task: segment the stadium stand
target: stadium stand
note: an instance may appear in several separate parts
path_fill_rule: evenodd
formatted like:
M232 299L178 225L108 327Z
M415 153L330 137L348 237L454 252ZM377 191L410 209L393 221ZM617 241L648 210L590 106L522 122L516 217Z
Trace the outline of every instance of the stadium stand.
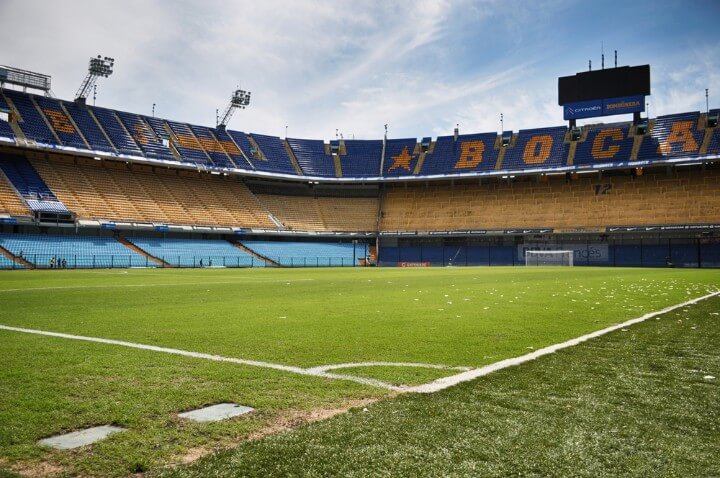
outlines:
M205 151L212 161L215 166L223 168L236 168L235 164L232 162L222 146L209 128L200 126L192 126L191 124L190 128L194 134L201 148Z
M104 108L90 107L90 110L97 120L100 125L113 143L119 153L124 154L138 156L142 156L142 152L138 147L134 140L122 124L113 110L109 110Z
M377 212L378 204L376 198L343 198L288 196L269 194L257 194L260 203L276 218L283 224L284 228L290 231L354 232L364 232L376 230L377 226Z
M630 126L626 123L612 125L595 125L586 127L588 132L585 140L578 141L574 160L574 164L579 165L591 165L600 162L609 162L629 159L633 147L634 139L629 133Z
M243 153L236 143L235 143L226 130L220 129L216 129L212 131L222 147L238 168L246 170L252 168L252 166L245 157ZM249 154L249 149L244 153Z
M207 166L213 164L188 125L170 121L166 121L170 131L173 144L184 160Z
M520 130L514 147L507 146L501 169L506 170L517 170L541 167L545 168L565 166L567 154L567 148L563 141L567 129L564 126L526 130Z
M33 102L32 97L36 95L30 95L12 90L4 89L3 93L14 105L22 120L19 123L20 128L26 137L39 143L49 144L53 145L58 143L56 138L43 118Z
M235 178L222 178L211 175L171 170L160 170L154 173L151 167L136 166L132 170L122 163L111 167L112 163L102 164L92 160L58 158L53 160L36 159L32 162L65 204L81 218L122 222L136 222L170 224L187 224L225 226L236 226L275 229L274 224L267 218L267 214L247 187Z
M13 131L12 128L8 122L1 119L0 120L0 138L8 138L13 140L14 143L14 140L15 136Z
M3 255L0 255L0 269L21 269L25 268L25 266L16 262L15 261L8 258Z
M252 134L251 137L256 142L266 161L255 161L254 164L257 169L266 171L294 175L298 174L280 138L266 135Z
M80 106L73 102L64 102L63 106L72 118L74 122L80 130L85 139L89 142L91 149L99 151L111 152L115 152L115 148L90 113L87 107Z
M698 130L700 112L693 112L674 115L659 116L656 120L654 126L649 134L644 137L637 159L642 160L649 160L661 157L686 156L698 153L703 140L703 132Z
M56 197L27 159L21 156L6 156L0 156L0 168L17 191L26 199L39 199L56 200Z
M250 142L247 135L242 132L228 130L227 133L247 158L250 165L253 169L257 168L257 164L261 161L265 161L265 159L260 157L256 149Z
M358 264L360 259L364 259L367 254L367 244L337 243L299 242L265 241L256 241L241 241L244 246L267 258L285 267L300 267L313 266L317 267L328 266L352 266Z
M289 138L287 140L304 174L308 176L335 177L335 169L332 156L326 154L323 140L312 140Z
M392 176L411 175L415 168L419 156L415 151L417 145L417 141L414 137L407 139L395 139L387 140L386 144L384 168L384 176Z
M534 180L467 185L394 188L388 189L384 203L381 231L438 231L528 228L550 228L603 227L613 225L698 224L720 219L720 172L713 170L701 175L688 171L678 171L672 174L656 173L635 177L628 175L608 176L599 181L596 176L584 177L568 182L561 178L553 177L544 182ZM606 191L596 187L598 183L610 185Z
M62 103L54 98L39 96L35 96L34 98L38 106L62 143L63 145L80 149L88 149L88 146L84 139L75 127L72 121L63 110Z
M466 173L476 171L492 171L496 166L499 150L495 149L497 134L492 133L459 135L457 140L452 136L446 136L438 137L433 151L427 154L420 175L429 175L453 173Z
M379 175L382 152L382 140L344 140L346 154L341 154L340 158L342 166L343 177L376 177Z
M144 122L140 116L134 114L116 111L118 117L137 144L142 150L146 157L163 160L170 160L174 162L175 158L169 148L158 139L156 134L148 124Z
M31 214L30 210L26 207L19 195L5 177L4 173L0 173L0 213L15 216L30 216Z
M102 268L153 267L154 263L148 261L146 257L128 249L113 238L96 236L79 236L16 234L0 234L0 245L13 254L23 258L38 267L51 267L51 259L56 268L62 268L63 262L66 268Z
M264 267L265 263L250 254L226 241L220 240L192 239L170 239L148 238L135 238L126 238L141 249L153 256L177 267Z

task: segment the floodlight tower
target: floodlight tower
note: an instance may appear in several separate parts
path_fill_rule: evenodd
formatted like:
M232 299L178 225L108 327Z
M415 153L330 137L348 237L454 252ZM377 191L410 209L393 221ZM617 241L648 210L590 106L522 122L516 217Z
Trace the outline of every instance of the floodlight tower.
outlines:
M89 60L88 73L76 94L75 101L83 103L85 102L88 94L93 89L98 78L103 77L107 78L113 73L114 59L109 57L103 57L100 55Z
M245 109L250 103L251 92L239 89L233 92L230 101L221 118L216 125L218 129L223 130L225 129L233 114L236 109Z

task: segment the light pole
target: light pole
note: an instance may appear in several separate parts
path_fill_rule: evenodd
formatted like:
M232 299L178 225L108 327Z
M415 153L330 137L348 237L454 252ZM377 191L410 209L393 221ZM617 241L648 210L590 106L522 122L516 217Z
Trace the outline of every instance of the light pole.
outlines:
M155 111L156 103L153 103L152 106L152 117L155 117Z

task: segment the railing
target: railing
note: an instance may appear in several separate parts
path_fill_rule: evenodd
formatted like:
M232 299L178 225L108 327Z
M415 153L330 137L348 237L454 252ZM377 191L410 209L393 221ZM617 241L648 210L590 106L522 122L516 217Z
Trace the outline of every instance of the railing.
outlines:
M166 266L147 257L130 254L25 254L17 256L40 269L85 269L108 268L162 268ZM263 260L253 257L210 255L165 255L156 257L172 268L235 268L274 267L274 264L268 264ZM267 258L283 267L350 267L358 265L357 261L351 258L339 257L325 257L281 256ZM27 269L24 265L13 262L5 264L0 264L0 269Z

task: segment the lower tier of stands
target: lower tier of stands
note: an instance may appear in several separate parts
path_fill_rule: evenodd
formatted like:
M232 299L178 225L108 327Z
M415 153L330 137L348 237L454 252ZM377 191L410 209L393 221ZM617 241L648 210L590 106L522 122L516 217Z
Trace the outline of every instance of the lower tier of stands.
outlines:
M313 266L317 267L330 266L351 266L360 264L360 260L365 259L368 253L367 244L361 243L357 244L347 243L318 243L274 241L242 241L243 245L261 256L271 260L275 263L287 267L296 267Z
M130 242L151 255L174 267L265 267L265 262L224 240L140 238L129 238Z
M540 228L566 229L579 228L603 228L616 225L700 224L720 222L720 170L710 170L702 172L677 169L673 172L649 173L640 176L624 175L583 175L576 179L566 181L563 176L544 177L459 185L414 186L389 188L383 202L381 231L435 231Z
M111 237L87 236L0 234L0 246L16 256L29 262L37 267L58 268L75 268L152 267L156 264L145 256L125 247L119 242ZM0 264L0 267L14 266L10 264Z
M277 266L299 267L356 266L367 256L367 244L316 242L248 241L241 245L226 240L214 239L153 238L143 237L119 238L107 236L89 236L70 234L24 234L0 233L0 244L0 269L17 269L26 267L67 269L86 268L171 267L226 267L231 268ZM16 260L6 257L5 253L15 256Z

